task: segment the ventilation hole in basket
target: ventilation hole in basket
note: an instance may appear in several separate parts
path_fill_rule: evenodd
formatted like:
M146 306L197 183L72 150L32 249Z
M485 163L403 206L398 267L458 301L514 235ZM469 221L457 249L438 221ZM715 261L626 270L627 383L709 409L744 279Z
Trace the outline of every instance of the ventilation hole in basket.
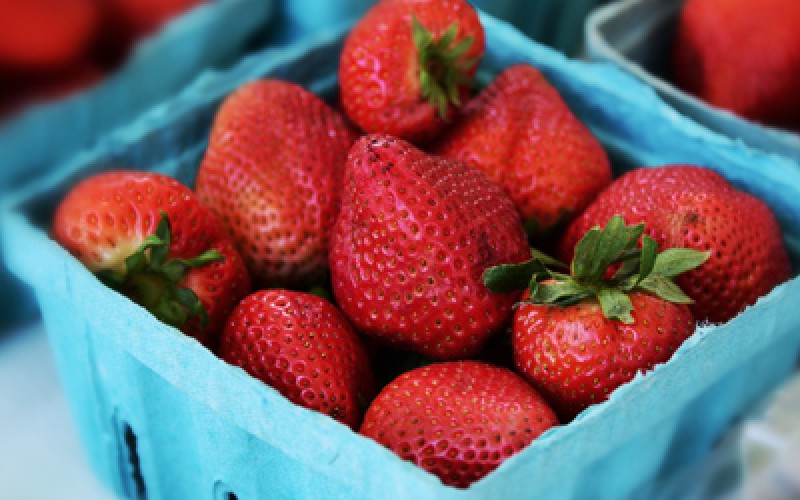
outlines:
M212 496L214 500L239 500L236 494L232 492L232 486L221 480L216 480L213 486Z
M144 480L141 469L137 448L137 439L130 426L126 424L124 426L124 439L128 452L128 462L130 465L130 471L132 482L134 487L129 492L134 499L141 500L147 498L146 490Z

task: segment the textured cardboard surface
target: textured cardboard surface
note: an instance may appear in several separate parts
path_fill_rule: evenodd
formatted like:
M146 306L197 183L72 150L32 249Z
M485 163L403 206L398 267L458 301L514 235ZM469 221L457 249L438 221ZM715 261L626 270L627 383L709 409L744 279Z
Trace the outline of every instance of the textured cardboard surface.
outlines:
M222 97L244 82L263 76L287 78L326 96L333 95L342 31L319 35L287 50L270 50L250 57L226 73L206 75L175 99L160 106L12 199L5 214L5 250L11 269L36 289L62 378L85 446L99 476L121 494L135 495L143 488L153 498L223 499L231 491L241 498L645 498L673 473L704 455L734 420L789 374L800 350L800 278L779 287L726 325L702 327L667 363L616 391L609 402L590 408L570 424L549 431L468 491L442 486L437 479L327 417L293 405L275 391L221 361L195 341L154 320L146 311L104 287L77 261L47 237L46 227L55 204L76 180L114 165L162 171L190 184L202 155L211 119ZM675 112L650 89L612 66L573 61L530 41L506 24L484 16L488 50L479 74L483 82L512 63L527 62L539 67L560 91L576 114L597 134L612 155L617 170L671 163L693 163L712 167L740 187L765 199L779 217L794 261L800 260L800 187L798 167L786 159L759 152L706 130ZM136 438L135 449L144 485L137 484L130 461L133 440L125 438L127 427Z

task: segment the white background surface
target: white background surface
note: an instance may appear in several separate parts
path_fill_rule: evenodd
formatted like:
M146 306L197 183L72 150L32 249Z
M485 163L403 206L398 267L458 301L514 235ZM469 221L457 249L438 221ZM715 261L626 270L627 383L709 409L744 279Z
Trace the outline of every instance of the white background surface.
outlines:
M64 395L59 384L52 354L41 324L37 324L12 334L0 332L0 500L111 500L116 498L99 483L91 471L79 443Z

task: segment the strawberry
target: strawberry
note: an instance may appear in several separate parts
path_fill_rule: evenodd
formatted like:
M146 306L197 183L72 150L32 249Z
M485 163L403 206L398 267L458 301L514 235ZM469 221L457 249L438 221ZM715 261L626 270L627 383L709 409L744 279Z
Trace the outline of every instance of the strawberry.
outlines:
M459 121L449 129L434 147L433 152L477 166L508 193L526 224L536 234L547 233L559 226L567 224L583 210L599 192L611 182L610 164L604 150L588 129L573 115L558 93L536 68L521 63L506 69L477 97L468 102Z
M561 243L560 254L566 261L570 258L576 241L592 226L604 224L615 214L620 214L630 223L645 222L648 235L654 238L660 247L686 247L711 252L711 257L706 264L679 277L677 284L696 302L690 307L696 319L720 323L727 321L791 276L790 264L778 224L768 207L759 199L737 190L718 174L706 168L684 165L640 169L629 172L614 181L568 229Z
M484 34L476 10L463 0L384 0L375 5L354 27L346 39L341 55L339 70L339 79L343 108L352 121L369 133L386 133L417 143L429 140L454 119L455 111L468 96L477 65L485 50Z
M545 431L559 423L555 413L535 390L524 380L510 370L475 361L456 361L430 365L404 373L384 388L367 410L360 432L390 449L401 457L437 476L444 484L464 488L488 474L506 459L524 448Z
M333 292L341 308L361 332L394 346L412 350L434 359L466 358L476 353L493 333L503 328L509 319L517 294L493 294L482 284L481 275L487 267L504 262L521 262L529 256L524 230L510 199L480 171L466 164L426 154L407 142L385 135L370 135L361 138L351 149L346 165L342 209L333 229L330 258Z
M366 350L347 320L336 307L326 300L311 294L278 289L257 291L241 301L229 318L221 339L219 354L226 362L242 368L252 376L273 387L295 404L324 413L354 429L360 424L364 408L374 395L374 383Z
M327 268L327 256L331 227L338 211L342 172L347 153L356 136L343 117L319 98L295 84L274 80L260 80L244 85L225 100L215 119L206 153L196 179L196 194L221 218L232 235L254 279L268 286L304 286L320 278Z
M249 278L241 258L221 225L187 188L175 180L161 174L129 171L113 171L89 177L73 188L59 205L53 221L52 232L54 239L75 256L105 283L143 306L160 320L182 330L212 348L228 314L240 299L249 292Z
M512 347L515 366L554 406L564 420L568 420L590 405L605 400L613 390L632 379L637 372L651 370L655 364L666 362L685 339L694 332L695 324L687 304L692 301L671 281L675 276L704 262L709 254L689 249L670 249L659 254L655 240L644 234L644 224L626 227L621 216L614 216L603 230L591 228L577 245L570 275L550 270L540 257L536 256L524 264L500 266L488 270L485 277L488 287L500 292L519 287L527 287L522 304L516 311L512 328ZM635 247L642 237L641 251Z
M800 3L796 0L762 0L755 5L751 0L688 0L682 7L676 29L673 48L673 71L676 84L714 106L726 109L751 120L781 126L800 127L800 49Z
M99 20L99 13L95 0L0 0L0 67L18 72L46 72L63 68L79 60L95 35Z

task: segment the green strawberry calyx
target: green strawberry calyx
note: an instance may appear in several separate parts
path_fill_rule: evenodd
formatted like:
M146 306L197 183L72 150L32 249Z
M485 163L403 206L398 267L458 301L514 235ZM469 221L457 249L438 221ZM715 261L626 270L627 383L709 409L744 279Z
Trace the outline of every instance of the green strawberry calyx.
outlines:
M458 34L458 22L453 22L438 40L433 38L433 34L420 23L416 16L412 15L411 25L413 41L418 52L419 69L419 78L421 93L435 107L441 119L446 120L448 108L450 104L460 108L459 86L470 83L469 72L479 61L475 58L463 57L475 41L471 35L466 37L454 44L456 38Z
M644 223L626 226L622 216L614 215L603 230L596 226L589 230L577 244L572 264L568 266L537 251L532 251L532 258L524 263L499 265L486 270L483 277L485 285L494 292L505 293L526 288L530 289L530 297L526 302L567 307L592 296L599 302L606 317L629 324L634 322L632 315L633 305L627 293L637 290L645 291L671 303L688 304L693 302L674 282L674 277L702 265L709 257L711 253L685 248L671 248L659 253L656 240L644 234ZM553 268L569 269L569 274L554 271ZM610 278L607 271L612 265L615 269Z
M192 317L198 317L202 328L208 325L208 314L197 296L191 289L179 286L190 269L198 268L216 261L225 260L218 250L208 250L193 258L187 259L167 259L171 243L172 231L167 213L161 212L161 218L154 234L149 235L133 254L124 259L126 269L124 273L109 269L96 272L97 277L107 286L127 296L145 308L159 320L173 327L180 328Z

